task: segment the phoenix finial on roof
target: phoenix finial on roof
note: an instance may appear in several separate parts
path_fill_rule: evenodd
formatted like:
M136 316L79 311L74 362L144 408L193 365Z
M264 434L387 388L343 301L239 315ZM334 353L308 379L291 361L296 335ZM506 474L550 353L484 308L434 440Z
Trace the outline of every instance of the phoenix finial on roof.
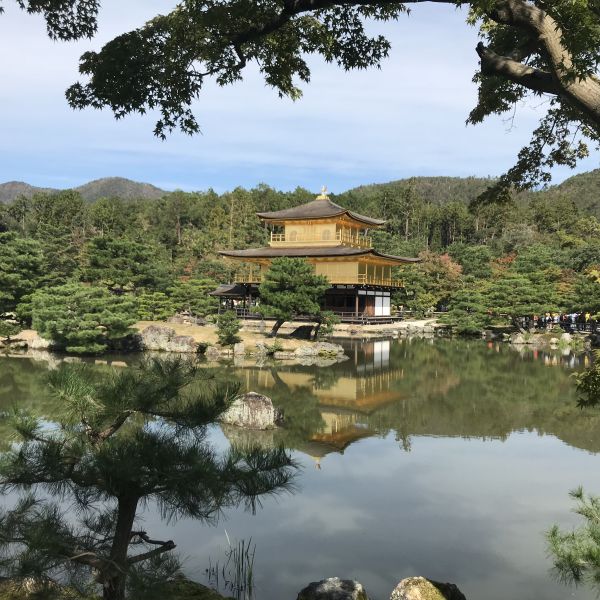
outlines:
M328 194L328 190L326 185L323 185L321 189L321 194L316 198L319 200L324 200L329 199Z

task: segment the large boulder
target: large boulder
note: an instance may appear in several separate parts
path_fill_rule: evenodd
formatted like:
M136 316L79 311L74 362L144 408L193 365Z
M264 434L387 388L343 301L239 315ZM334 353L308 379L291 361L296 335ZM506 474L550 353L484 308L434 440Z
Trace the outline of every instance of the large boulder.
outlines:
M345 355L345 352L342 346L327 342L318 342L310 344L304 345L297 348L294 352L295 358L312 357L324 357L331 358Z
M196 353L198 350L198 346L193 337L177 335L174 329L167 327L155 325L151 325L143 330L140 334L140 345L142 350L187 353Z
M336 577L311 583L298 594L297 600L368 600L368 596L364 588L359 582L351 580L342 580Z
M20 340L26 342L28 348L32 350L46 350L52 347L52 341L44 338L40 336L38 332L34 330L23 330L15 337Z
M570 333L566 332L564 332L560 337L560 341L565 344L570 344L572 341L572 336Z
M517 333L510 336L510 343L516 345L522 345L526 343L525 337L520 333Z
M208 360L218 360L221 356L221 351L217 348L214 346L208 346L205 350L204 354L205 356Z
M282 420L282 415L280 411L274 407L272 401L269 397L253 392L249 392L235 398L230 408L221 415L220 420L224 423L250 429L264 430L276 427Z
M466 598L455 584L447 583L442 583L430 580L423 577L410 577L400 581L396 587L392 592L390 600L466 600Z

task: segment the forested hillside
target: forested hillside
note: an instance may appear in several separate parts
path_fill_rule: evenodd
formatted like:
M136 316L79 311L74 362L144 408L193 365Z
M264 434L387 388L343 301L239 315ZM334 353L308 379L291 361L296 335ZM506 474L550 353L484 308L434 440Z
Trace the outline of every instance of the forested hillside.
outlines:
M230 192L163 193L157 198L125 199L112 195L88 202L76 191L38 193L0 205L0 280L0 313L17 310L23 319L31 320L35 306L31 294L40 290L67 299L77 293L77 284L96 291L95 302L110 311L112 297L120 297L120 310L140 318L160 318L182 309L205 315L215 307L206 292L220 282L229 282L239 265L220 258L217 251L227 248L245 248L267 244L268 231L254 213L291 207L314 199L314 193L299 188L292 192L280 192L262 184L251 190L238 188ZM383 252L421 257L424 262L400 274L407 288L395 301L420 312L439 306L458 307L470 317L509 314L523 314L551 310L600 310L600 224L596 216L595 192L600 171L578 176L549 191L520 196L511 203L470 208L469 203L488 182L482 179L419 178L387 184L361 187L333 197L336 202L367 215L387 219L386 227L373 233L376 247ZM48 305L48 295L38 306Z
M153 198L159 198L167 192L147 183L139 183L125 178L115 177L109 177L92 181L73 189L85 200L90 201L105 197L118 197L124 199ZM20 196L31 197L37 193L59 193L59 189L35 187L23 182L12 181L0 184L0 203L12 202Z

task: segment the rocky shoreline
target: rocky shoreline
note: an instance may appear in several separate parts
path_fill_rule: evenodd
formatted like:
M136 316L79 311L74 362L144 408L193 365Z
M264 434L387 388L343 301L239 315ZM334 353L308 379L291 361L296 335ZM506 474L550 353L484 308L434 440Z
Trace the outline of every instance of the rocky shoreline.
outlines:
M262 362L266 360L289 361L304 365L328 366L348 359L342 346L332 342L306 340L284 335L279 338L269 338L253 326L242 329L242 341L230 347L223 347L211 338L214 328L204 326L182 330L160 323L139 323L126 353L176 353L203 356L209 361L233 360L237 363L248 361ZM566 333L561 330L551 331L512 331L508 328L498 327L482 331L480 335L483 340L509 344L514 347L550 350L588 351L600 346L600 335L587 332ZM434 319L425 319L382 325L338 325L333 338L365 340L383 338L404 338L413 337L432 338L451 335L449 329ZM40 356L40 360L69 361L79 360L79 356L70 356L53 347L52 342L43 338L34 330L25 330L8 340L0 341L0 352ZM112 361L113 366L127 366L121 361ZM101 356L95 360L100 364L108 363Z
M323 341L313 342L302 340L269 340L262 338L246 340L231 347L223 347L216 344L204 343L189 335L179 335L174 328L160 325L150 325L137 333L131 352L154 353L174 353L203 356L209 361L228 360L233 359L237 361L245 359L260 361L267 359L282 361L294 361L300 364L325 366L348 360L342 345ZM24 330L9 340L0 343L0 352L38 356L43 360L62 360L67 362L77 360L81 357L65 355L53 347L52 342L43 338L34 330ZM121 361L111 361L112 366L127 366ZM103 365L108 361L98 357L95 362Z
M526 331L512 332L487 330L482 333L482 337L489 341L500 341L516 347L528 347L535 349L567 350L584 351L599 347L600 345L600 335L587 332L568 333L561 330L539 332L541 331L530 332Z

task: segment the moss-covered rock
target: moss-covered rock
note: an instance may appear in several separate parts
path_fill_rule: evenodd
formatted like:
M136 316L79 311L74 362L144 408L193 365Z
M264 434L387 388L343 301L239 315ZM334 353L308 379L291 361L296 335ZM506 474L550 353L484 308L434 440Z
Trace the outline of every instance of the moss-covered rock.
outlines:
M215 591L203 585L187 579L178 579L169 584L169 600L235 600L232 598L222 596Z
M359 582L351 580L343 580L336 577L311 583L298 594L297 600L369 600L366 591Z
M390 600L466 600L465 596L460 591L456 585L448 583L442 583L429 580L422 577L411 577L401 580L393 591Z

